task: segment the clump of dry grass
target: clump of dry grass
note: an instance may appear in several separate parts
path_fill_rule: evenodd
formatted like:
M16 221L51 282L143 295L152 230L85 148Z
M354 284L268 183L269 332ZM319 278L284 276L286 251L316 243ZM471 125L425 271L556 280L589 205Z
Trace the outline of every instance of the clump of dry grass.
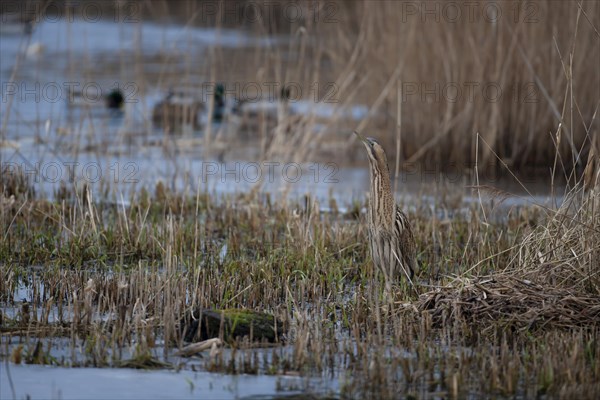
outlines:
M450 285L422 294L417 304L421 311L429 313L437 327L449 324L465 324L472 328L476 327L479 334L494 332L499 329L511 332L515 330L530 332L555 329L573 329L577 327L596 327L600 318L600 297L587 295L572 290L554 286L542 285L517 277L518 274L506 274L471 279L465 278L457 278Z
M535 223L529 220L526 213L520 223L508 222L512 229L505 231L502 235L512 237L497 248L497 253L464 261L462 271L453 271L453 278L438 281L435 289L422 293L417 303L418 308L429 315L437 325L458 324L464 329L492 333L498 330L528 332L550 329L598 328L600 319L600 222L600 193L583 177L558 202L556 208L539 205L531 206L539 214ZM587 176L595 176L594 165L595 161L593 153L588 163ZM484 246L495 240L491 236L482 241L475 235L474 240ZM485 260L493 260L493 269L483 267ZM473 230L476 234L481 228ZM482 205L484 217L486 212Z
M600 195L596 190L584 191L582 182L567 194L557 209L540 207L544 216L534 225L528 223L515 229L521 231L509 246L498 250L504 255L491 271L482 268L480 262L455 274L453 278L438 282L439 286L422 294L416 302L418 309L430 316L435 326L456 325L463 331L481 335L494 335L499 331L520 334L560 329L569 330L580 328L596 330L600 327L600 211Z
M515 267L522 277L546 286L556 286L568 289L576 293L583 293L592 296L599 296L600 289L600 192L593 190L587 193L579 190L569 195L558 210L550 214L546 223L536 227L530 234L525 237L522 244L519 248L514 261Z

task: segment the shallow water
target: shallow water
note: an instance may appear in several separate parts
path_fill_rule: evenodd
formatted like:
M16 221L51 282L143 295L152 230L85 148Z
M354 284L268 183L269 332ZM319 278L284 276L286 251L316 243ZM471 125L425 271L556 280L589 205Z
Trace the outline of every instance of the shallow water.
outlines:
M7 364L3 363L0 369L0 398L4 399L15 398L20 399L27 398L36 399L47 398L74 399L96 399L101 398L126 399L165 399L169 398L186 399L267 399L275 397L312 392L325 389L301 377L254 375L228 375L216 373L196 372L184 370L177 372L164 370L156 371L142 371L130 369L92 368L70 368ZM334 392L337 388L333 385L328 390Z

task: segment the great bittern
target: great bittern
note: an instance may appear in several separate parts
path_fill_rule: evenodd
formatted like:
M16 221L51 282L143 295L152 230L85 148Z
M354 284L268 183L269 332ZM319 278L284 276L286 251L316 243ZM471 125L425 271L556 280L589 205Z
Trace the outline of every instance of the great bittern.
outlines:
M411 283L417 267L415 256L415 243L411 225L407 217L395 202L391 187L390 173L385 152L382 146L373 138L365 138L356 131L355 133L366 147L370 165L370 196L368 214L368 222L370 247L373 261L375 265L384 275L387 287L405 275Z

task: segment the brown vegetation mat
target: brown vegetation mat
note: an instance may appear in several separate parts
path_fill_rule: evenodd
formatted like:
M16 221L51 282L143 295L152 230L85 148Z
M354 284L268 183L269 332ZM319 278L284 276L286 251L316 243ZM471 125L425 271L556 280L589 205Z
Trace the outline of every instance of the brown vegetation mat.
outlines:
M578 295L566 289L543 286L530 281L502 275L469 279L457 278L451 285L438 288L421 295L418 301L418 308L422 311L429 313L435 325L454 323L478 324L484 330L498 327L522 330L533 330L553 328L564 329L588 326L600 326L600 297Z

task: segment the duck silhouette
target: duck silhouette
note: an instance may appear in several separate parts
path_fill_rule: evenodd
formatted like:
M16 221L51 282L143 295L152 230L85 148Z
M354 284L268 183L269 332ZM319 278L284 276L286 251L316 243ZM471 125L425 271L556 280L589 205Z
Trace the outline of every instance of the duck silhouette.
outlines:
M119 88L116 88L111 90L108 94L102 96L103 103L99 101L100 99L95 96L89 95L80 91L70 91L67 101L67 105L71 108L76 108L92 106L96 107L99 106L104 105L106 109L113 110L118 110L122 109L125 101L125 97L123 93Z
M124 103L124 96L121 90L117 88L115 88L108 93L105 97L105 104L106 108L116 110L122 108Z

